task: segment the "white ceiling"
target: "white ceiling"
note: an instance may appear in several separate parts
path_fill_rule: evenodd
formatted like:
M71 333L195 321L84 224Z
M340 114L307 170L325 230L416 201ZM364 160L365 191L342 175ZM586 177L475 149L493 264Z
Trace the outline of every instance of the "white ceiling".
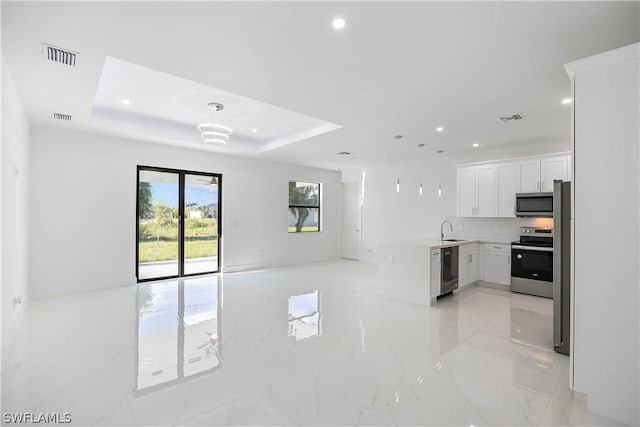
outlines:
M151 141L197 149L239 154L259 153L278 148L336 129L340 126L225 91L114 58L106 57L94 101L91 117L84 125L102 125L105 131L114 126L138 138L144 135ZM204 144L198 126L207 123L221 124L233 131L228 145ZM213 111L207 107L211 101L225 106L219 111Z
M34 126L63 127L166 143L134 126L102 126L91 115L106 57L112 57L193 82L342 126L337 130L267 151L244 154L260 158L335 169L436 156L436 149L468 155L472 151L507 149L544 141L567 141L569 137L569 108L559 102L571 93L563 63L640 41L639 2L289 2L150 2L2 2L2 51L20 91L29 119ZM40 51L42 41L81 53L74 69L42 60ZM527 119L503 125L497 117L521 112ZM73 122L54 122L49 115L53 111L74 115ZM339 15L346 20L346 28L338 32L331 27L331 20ZM352 156L336 156L339 151L350 151ZM436 126L445 126L445 132L435 133ZM482 145L476 149L470 147L474 141Z

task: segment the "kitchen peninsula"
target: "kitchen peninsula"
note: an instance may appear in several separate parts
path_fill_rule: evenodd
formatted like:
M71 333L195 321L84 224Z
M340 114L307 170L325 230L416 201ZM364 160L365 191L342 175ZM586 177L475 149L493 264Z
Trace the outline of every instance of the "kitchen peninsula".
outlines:
M465 238L454 238L441 240L437 237L380 243L380 282L377 290L382 294L401 300L427 306L434 305L441 294L442 279L447 280L447 272L442 275L443 257L443 249L452 248L457 252L455 267L444 261L445 269L452 267L458 280L456 290L478 283L506 290L510 290L510 242L506 241Z

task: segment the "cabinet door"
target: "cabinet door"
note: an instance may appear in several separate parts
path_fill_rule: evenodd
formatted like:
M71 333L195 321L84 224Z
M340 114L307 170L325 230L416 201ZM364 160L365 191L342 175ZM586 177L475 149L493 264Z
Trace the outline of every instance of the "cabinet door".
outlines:
M568 156L556 156L558 157L544 158L541 161L541 187L543 192L549 192L553 191L553 180L561 180L565 181L568 180Z
M430 277L431 299L435 298L440 295L440 282L441 264L440 249L431 249L431 268Z
M461 217L470 216L474 216L475 212L476 176L476 170L474 166L469 168L462 168L458 169L457 203L457 215Z
M497 192L497 217L515 217L515 197L517 185L516 178L516 164L509 163L505 164L497 165L496 170Z
M467 255L468 259L467 270L467 283L470 284L479 280L478 261L478 251L477 246L472 253Z
M468 280L468 256L461 251L459 257L458 277L459 287L465 286L469 283Z
M524 161L518 162L517 177L518 186L517 187L517 192L531 193L540 191L540 160L528 160Z
M485 217L496 217L496 168L494 165L478 166L476 172L476 216Z
M501 284L510 285L510 255L504 253L494 252L487 252L485 256L485 281Z

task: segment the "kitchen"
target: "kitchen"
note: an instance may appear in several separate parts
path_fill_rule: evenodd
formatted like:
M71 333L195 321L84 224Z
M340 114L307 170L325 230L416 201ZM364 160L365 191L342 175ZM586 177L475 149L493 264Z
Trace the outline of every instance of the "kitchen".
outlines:
M548 156L535 156L457 166L457 216L442 221L439 237L393 242L385 242L380 244L380 263L381 275L395 280L382 280L382 290L404 300L433 305L440 298L450 294L455 290L478 284L489 287L551 298L553 277L553 228L559 229L562 222L558 210L562 194L556 194L557 204L553 203L554 180L569 181L571 159L569 153L558 153ZM486 225L495 220L492 231L483 235L479 225ZM405 259L413 257L431 260L425 265L416 264ZM537 268L531 269L526 261L531 258L535 259ZM554 205L559 219L554 220ZM430 284L429 289L424 288L425 281ZM537 282L545 284L540 288Z

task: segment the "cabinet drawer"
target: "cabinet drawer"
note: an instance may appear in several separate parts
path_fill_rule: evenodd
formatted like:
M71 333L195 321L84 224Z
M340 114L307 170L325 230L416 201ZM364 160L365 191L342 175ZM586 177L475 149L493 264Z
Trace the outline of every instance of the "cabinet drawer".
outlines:
M511 245L509 244L484 243L484 250L487 252L495 252L506 253L510 253L511 249Z
M478 248L478 244L476 243L472 243L470 244L460 245L460 247L459 252L461 256L471 254L477 252Z

